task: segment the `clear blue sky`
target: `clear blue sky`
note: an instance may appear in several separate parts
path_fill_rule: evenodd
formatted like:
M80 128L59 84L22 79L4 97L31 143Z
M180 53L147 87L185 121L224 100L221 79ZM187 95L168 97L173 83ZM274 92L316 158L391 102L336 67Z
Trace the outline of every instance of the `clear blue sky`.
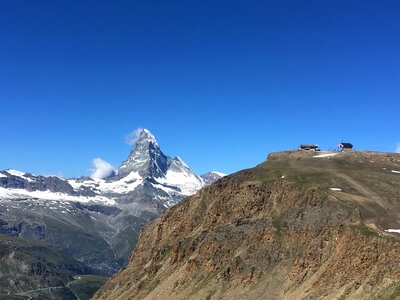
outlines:
M269 152L295 148L301 143L317 143L323 148L333 148L342 138L353 143L357 149L394 151L400 139L400 2L396 0L380 1L296 1L148 1L30 1L4 0L0 5L0 169L13 168L38 174L88 175L92 158L100 157L117 167L129 154L130 146L124 143L124 136L138 127L148 127L157 138L162 150L170 156L180 155L198 173L215 170L229 173L259 164Z

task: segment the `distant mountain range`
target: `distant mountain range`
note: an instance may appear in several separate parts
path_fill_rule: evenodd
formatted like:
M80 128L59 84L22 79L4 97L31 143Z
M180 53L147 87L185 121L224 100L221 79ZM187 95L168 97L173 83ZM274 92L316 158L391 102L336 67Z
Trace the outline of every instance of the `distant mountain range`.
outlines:
M88 177L81 177L77 179L63 179L53 176L39 176L10 169L0 172L0 199L18 199L25 198L70 201L111 205L130 204L136 206L142 203L142 199L150 197L153 203L142 209L154 212L158 212L175 204L184 197L192 194L201 188L219 179L226 175L219 172L210 172L198 177L180 157L171 158L165 155L161 150L155 138L147 129L143 129L140 134L127 160L123 162L116 174L105 179L95 179Z
M136 243L141 228L160 213L205 186L224 176L222 173L212 172L200 176L196 175L180 157L171 158L162 152L155 138L146 128L139 132L137 140L127 160L122 163L118 171L111 176L103 179L85 177L66 179L53 176L40 176L9 169L0 172L0 255L14 255L13 268L8 268L11 272L1 272L0 277L0 293L11 291L16 295L32 297L43 297L51 295L67 299L76 299L74 292L67 284L73 282L77 275L91 274L98 276L109 276L126 264L128 257ZM58 257L57 263L40 256L45 249ZM47 278L51 278L57 288L48 289ZM38 265L44 270L39 273L35 271ZM0 267L3 271L4 258L0 263ZM36 290L39 285L43 290ZM15 245L23 243L24 247ZM80 286L74 283L76 289Z

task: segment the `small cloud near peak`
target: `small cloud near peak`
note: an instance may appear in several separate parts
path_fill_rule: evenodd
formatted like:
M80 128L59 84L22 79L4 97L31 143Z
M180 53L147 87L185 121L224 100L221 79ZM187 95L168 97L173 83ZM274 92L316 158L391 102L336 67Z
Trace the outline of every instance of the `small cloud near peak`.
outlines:
M110 164L104 160L100 158L95 158L92 160L93 168L91 169L91 173L90 177L94 179L103 179L111 176L116 174L116 171L114 167Z
M140 137L141 132L145 129L142 128L138 128L133 131L125 136L125 142L129 145L133 146L137 141Z
M133 146L140 140L146 141L150 141L154 143L155 144L157 144L157 142L154 136L148 129L144 128L138 128L133 131L125 136L125 142L129 145Z

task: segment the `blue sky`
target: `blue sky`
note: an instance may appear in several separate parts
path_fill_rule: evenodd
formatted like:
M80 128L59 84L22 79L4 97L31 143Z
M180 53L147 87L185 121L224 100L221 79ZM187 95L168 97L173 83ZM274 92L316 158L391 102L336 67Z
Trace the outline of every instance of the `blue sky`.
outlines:
M301 143L317 143L324 149L332 148L343 139L354 144L355 148L393 152L400 141L400 1L164 1L13 1L0 2L0 169L13 168L38 174L88 175L93 157L100 157L116 167L128 156L131 147L124 142L124 136L139 127L149 128L156 137L163 151L170 156L180 155L198 173L214 170L229 173L261 163L269 152L295 148Z

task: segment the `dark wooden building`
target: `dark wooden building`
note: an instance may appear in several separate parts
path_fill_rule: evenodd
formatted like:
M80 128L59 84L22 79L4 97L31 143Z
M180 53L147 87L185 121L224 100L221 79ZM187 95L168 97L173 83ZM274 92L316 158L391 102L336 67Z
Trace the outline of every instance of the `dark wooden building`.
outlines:
M349 151L353 149L353 145L350 143L345 143L343 142L338 145L342 152L343 151Z
M301 144L299 148L299 150L317 151L318 149L318 145L316 144Z

